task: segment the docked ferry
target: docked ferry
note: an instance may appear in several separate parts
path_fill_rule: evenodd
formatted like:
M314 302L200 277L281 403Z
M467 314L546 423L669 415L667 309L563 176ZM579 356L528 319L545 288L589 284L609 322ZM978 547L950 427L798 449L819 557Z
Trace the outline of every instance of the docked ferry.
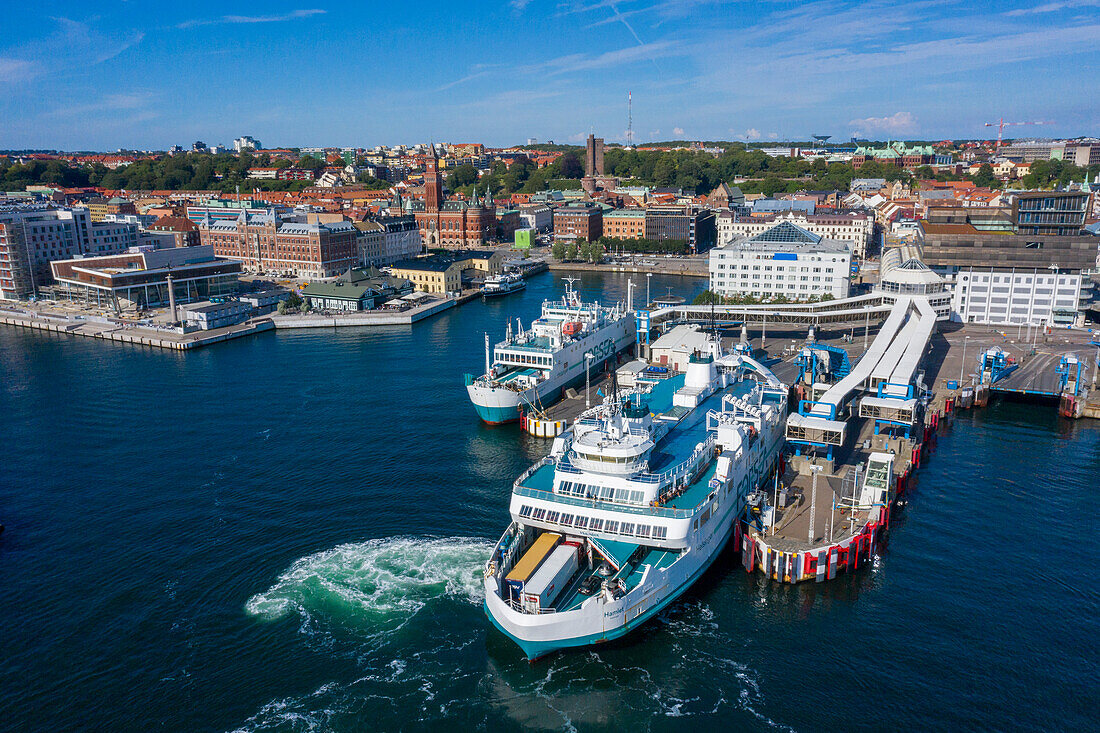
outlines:
M518 319L514 333L510 322L504 340L496 344L491 353L487 333L485 348L486 373L478 378L466 374L468 394L480 418L491 425L518 420L520 409L540 409L557 401L568 387L583 383L587 369L592 374L599 373L605 363L614 359L619 353L633 345L635 337L632 313L620 306L608 307L595 303L583 303L573 287L575 279L566 278L566 294L560 300L548 300L543 303L540 317L525 331Z
M564 648L586 646L620 637L639 627L686 591L713 562L730 538L751 494L765 483L778 462L784 441L787 389L766 367L745 354L722 355L714 342L690 357L687 372L659 382L648 391L613 397L579 417L573 427L557 438L550 453L515 480L510 501L511 523L491 553L484 570L485 609L493 624L517 643L530 660Z
M526 288L526 281L520 273L516 272L505 272L500 275L486 279L481 289L481 294L486 298L505 295L522 290Z

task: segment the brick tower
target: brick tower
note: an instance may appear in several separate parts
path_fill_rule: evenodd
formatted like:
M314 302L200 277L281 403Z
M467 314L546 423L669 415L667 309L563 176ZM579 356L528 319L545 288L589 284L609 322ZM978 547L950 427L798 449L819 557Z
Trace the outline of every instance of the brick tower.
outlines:
M424 176L425 208L427 213L436 213L440 211L443 199L443 189L438 164L438 158L433 144L431 148L431 153L426 162L426 168Z

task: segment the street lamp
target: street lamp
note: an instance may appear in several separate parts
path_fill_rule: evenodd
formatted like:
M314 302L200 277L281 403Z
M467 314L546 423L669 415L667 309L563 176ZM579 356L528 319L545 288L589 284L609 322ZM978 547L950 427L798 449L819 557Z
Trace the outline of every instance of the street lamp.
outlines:
M584 356L586 364L586 409L590 407L590 366L591 362L594 358L594 355L590 352L586 352Z
M812 492L810 514L810 519L808 533L808 541L811 545L814 541L816 514L816 496L818 475L821 471L823 467L816 465L811 465L810 469L812 473Z
M960 371L959 382L961 387L963 381L963 377L965 365L966 353L967 344L969 340L969 336L964 336L964 346L962 356L962 361L960 365Z
M870 310L870 306L864 306L865 310L865 330L863 347L866 352L868 345L869 321Z
M650 280L653 273L647 273L646 278L647 276L647 298L646 307L648 308L652 302L650 298Z
M1058 292L1058 282L1059 266L1056 264L1050 264L1047 269L1054 271L1054 282L1052 290L1052 296L1048 322L1048 326L1053 327L1054 323L1054 313Z

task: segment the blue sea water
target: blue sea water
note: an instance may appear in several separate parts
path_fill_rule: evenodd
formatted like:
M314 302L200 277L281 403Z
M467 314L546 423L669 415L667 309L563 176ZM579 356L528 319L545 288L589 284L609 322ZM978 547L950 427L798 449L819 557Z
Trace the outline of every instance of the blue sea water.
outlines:
M1094 508L1100 474L1100 426L1061 420L1051 406L1004 403L966 413L942 436L882 554L870 567L826 585L776 586L744 573L732 556L722 559L691 592L638 634L605 647L553 656L532 664L486 622L480 607L480 565L505 525L510 482L549 447L512 426L481 426L464 396L462 373L481 371L485 330L499 338L509 317L533 318L543 297L563 292L559 277L546 273L516 296L471 303L410 327L274 332L183 354L10 329L0 330L0 467L0 726L0 730L406 730L410 729L683 730L709 725L759 730L1082 729L1094 727L1099 700L1100 604L1090 556L1098 537ZM578 286L586 296L625 297L626 276L584 273ZM653 276L653 294L693 295L704 281Z

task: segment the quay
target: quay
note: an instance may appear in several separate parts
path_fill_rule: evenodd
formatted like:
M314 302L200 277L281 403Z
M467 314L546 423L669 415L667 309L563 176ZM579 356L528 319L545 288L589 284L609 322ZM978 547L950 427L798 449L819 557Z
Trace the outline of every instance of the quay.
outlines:
M471 290L458 297L434 299L404 311L377 310L331 315L318 314L274 315L269 317L277 329L333 328L348 327L409 325L480 297L478 290Z
M275 326L269 318L263 318L232 326L208 330L185 333L100 317L80 317L30 311L25 312L0 310L0 325L4 325L68 335L101 339L118 343L186 351L221 342L273 330Z

